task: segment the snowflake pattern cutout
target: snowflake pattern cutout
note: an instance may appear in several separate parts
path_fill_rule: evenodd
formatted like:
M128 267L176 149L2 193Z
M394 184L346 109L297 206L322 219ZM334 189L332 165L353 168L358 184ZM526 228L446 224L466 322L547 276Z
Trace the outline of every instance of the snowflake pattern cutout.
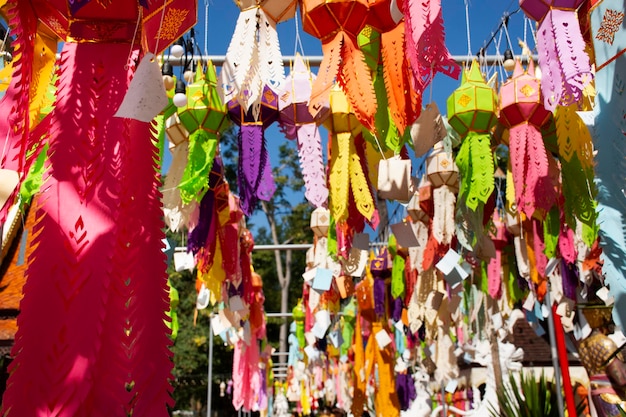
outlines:
M615 39L615 35L620 29L620 27L624 19L624 12L620 12L616 10L608 9L605 12L604 16L597 34L596 35L596 39L612 45Z

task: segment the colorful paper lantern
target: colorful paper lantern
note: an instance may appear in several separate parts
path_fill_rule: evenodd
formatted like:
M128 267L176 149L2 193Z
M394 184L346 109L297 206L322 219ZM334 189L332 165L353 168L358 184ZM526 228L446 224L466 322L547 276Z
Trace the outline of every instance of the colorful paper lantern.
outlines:
M540 82L534 75L534 66L531 60L526 71L522 69L521 63L517 60L512 78L503 85L500 90L500 100L501 104L500 119L502 123L510 129L509 140L510 159L515 189L517 210L523 213L528 217L535 215L535 210L540 209L538 215L541 219L556 201L556 193L548 174L548 156L545 148L540 129L549 121L551 114L543 105L540 94Z
M257 116L264 92L265 85L277 92L281 89L285 77L278 35L276 31L276 24L295 16L296 0L234 0L241 11L227 52L220 76L220 86L223 103L236 99L246 112L253 106L254 115Z
M14 368L4 397L2 414L9 416L52 414L79 416L149 415L165 417L173 403L171 396L172 356L164 312L168 310L167 277L164 266L166 255L162 252L163 226L154 130L150 122L115 116L136 72L136 63L143 54L159 52L196 22L196 1L142 2L121 0L79 2L16 1L20 8L31 7L40 19L65 41L58 63L58 86L54 108L49 115L49 167L40 204L37 208L37 243L29 261L14 352ZM31 40L34 33L31 23L25 21L20 33ZM171 17L177 7L185 16ZM149 25L156 19L158 32ZM162 88L162 81L157 69L158 82ZM163 27L159 22L164 9ZM139 37L145 39L145 50Z
M330 189L330 208L332 216L338 222L347 220L349 212L350 194L350 189L357 207L360 214L370 221L374 215L375 207L368 178L363 167L364 159L357 151L356 142L357 137L361 136L361 126L351 108L346 96L337 85L330 93L330 103L331 115L327 120L325 124L331 134Z
M539 65L542 72L541 86L545 108L553 112L557 105L568 105L578 102L582 98L584 89L592 81L593 76L588 55L585 51L585 44L575 10L582 4L584 0L520 0L520 6L524 11L526 15L539 23L537 34L537 45Z
M435 188L440 186L447 185L458 189L458 169L450 153L446 152L443 146L443 142L440 141L435 144L433 150L427 159L427 175L430 182Z
M269 202L276 189L272 174L270 161L265 141L265 130L279 117L278 104L278 95L270 88L265 86L263 91L261 105L256 117L252 109L246 111L235 98L228 102L229 115L233 122L240 126L238 137L239 156L238 161L238 189L241 200L241 208L246 215L250 215L254 210L259 199Z
M478 63L474 60L469 71L464 71L461 85L447 100L449 123L463 139L460 149L455 160L462 178L459 199L464 202L470 210L477 210L480 203L485 204L494 190L494 167L490 144L491 137L489 132L496 122L496 94L486 83L480 71Z
M305 186L305 196L310 203L317 208L327 204L328 194L320 133L313 117L308 110L308 103L311 92L314 77L305 63L301 55L297 53L291 74L287 77L283 90L279 95L279 107L280 111L279 122L283 133L290 139L297 138L298 153Z
M319 207L312 212L310 222L310 226L316 237L320 238L327 236L331 221L330 211L327 208Z
M301 5L303 26L304 30L322 41L322 49L324 57L320 66L317 78L313 86L309 109L315 117L327 104L331 88L336 78L345 91L357 117L366 128L374 131L374 116L377 107L370 73L365 63L363 54L357 46L357 37L360 31L364 28L368 13L368 0L303 0Z

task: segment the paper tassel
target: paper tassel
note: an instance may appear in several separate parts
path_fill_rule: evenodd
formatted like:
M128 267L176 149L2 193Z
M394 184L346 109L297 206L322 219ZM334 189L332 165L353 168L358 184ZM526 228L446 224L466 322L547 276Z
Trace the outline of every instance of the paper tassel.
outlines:
M264 136L264 128L260 125L246 124L240 127L239 136L238 188L241 196L241 208L245 214L250 215L254 209L259 199L268 200L272 195L275 188L269 163L269 156L266 148Z
M516 198L517 210L530 218L535 214L535 210L540 209L542 218L556 200L556 194L548 175L548 158L541 134L537 128L530 124L525 123L511 127L510 132L510 155Z
M545 108L553 112L558 104L566 106L578 102L582 97L584 88L592 81L593 77L588 56L585 51L585 44L580 29L579 23L574 10L564 10L553 8L546 15L539 25L537 33L538 37L537 41L538 57L543 76L541 86Z
M436 73L440 72L457 80L461 70L459 65L455 63L445 45L445 35L440 0L404 0L404 13L406 24L406 52L417 83L425 86L429 83Z
M312 203L314 207L321 207L325 205L327 201L329 192L326 183L325 170L321 142L321 137L317 127L313 122L296 127L297 133L298 153L302 170L303 178L305 182L305 196L308 201Z
M487 266L488 287L488 291L492 298L499 299L502 294L502 278L503 260L502 247L506 242L505 236L506 230L504 223L500 217L498 210L494 211L493 221L495 230L492 234L492 239L496 247L495 258L491 258Z
M445 185L434 189L433 191L434 214L432 224L432 233L435 239L441 244L448 245L450 244L455 233L455 221L454 217L455 213L456 195L449 186Z
M570 228L575 227L576 219L595 229L597 216L595 198L596 191L594 181L593 155L592 154L593 146L590 134L588 129L577 114L575 106L563 107L559 106L556 111L555 120L559 150L559 157L561 161L562 181L562 190L564 198L564 207L565 219ZM595 238L588 239L589 247Z
M339 72L339 68L342 58L342 51L343 37L338 35L334 37L331 41L322 44L323 57L314 83L312 87L311 96L309 103L309 111L316 119L323 114L323 110L329 108L329 95Z
M354 112L358 120L370 131L375 131L374 117L377 107L376 97L373 89L371 75L366 63L363 53L349 36L344 36L342 50L342 63L337 80L346 94Z
M178 186L183 203L188 204L194 199L200 201L208 189L209 174L211 171L217 148L218 139L216 135L204 130L197 130L190 135L189 140L189 148L188 161L181 179Z
M464 140L458 153L456 162L462 176L461 189L459 193L459 197L463 196L465 202L468 208L474 211L479 208L480 203L485 204L491 195L495 187L493 174L494 170L493 161L490 145L490 135L478 133L470 131Z
M375 205L369 183L367 180L367 175L363 165L365 163L364 146L363 137L360 135L350 141L350 162L349 166L350 172L350 184L352 189L352 193L359 213L366 219L372 221L375 210Z
M402 137L407 127L411 125L418 117L421 109L421 99L422 91L416 89L413 81L410 77L410 70L404 53L405 23L401 21L394 30L381 34L381 44L384 79L390 114L398 130L399 136Z
M184 173L188 157L188 142L185 141L172 149L172 161L163 185L163 204L165 215L165 221L171 231L177 231L183 224L181 215L183 208L180 191L177 187Z
M332 217L337 221L341 221L347 219L348 209L350 178L350 154L351 132L341 132L336 134L336 137L332 139L331 148L330 179L329 178L330 189L330 205Z
M57 101L52 116L50 147L50 168L40 206L37 210L36 246L30 258L13 355L12 373L3 403L3 415L16 416L47 414L82 416L168 415L167 405L171 405L172 352L163 314L168 308L165 254L161 251L162 227L154 132L149 124L112 117L123 95L119 93L119 86L128 86L133 69L125 70L128 44L66 43L62 54Z

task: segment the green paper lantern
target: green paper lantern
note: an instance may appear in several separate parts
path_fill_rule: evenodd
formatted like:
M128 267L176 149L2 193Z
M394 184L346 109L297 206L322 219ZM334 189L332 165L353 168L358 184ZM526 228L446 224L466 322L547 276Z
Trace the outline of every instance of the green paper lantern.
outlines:
M201 129L209 132L215 134L222 132L229 126L229 119L227 116L227 108L220 98L217 88L217 78L214 65L209 60L206 72L202 77L200 69L195 73L200 75L195 82L187 86L188 105L178 109L178 114L180 121L188 132L192 133L197 130Z
M497 108L497 97L493 89L488 86L480 71L478 63L474 60L469 71L464 71L461 86L454 91L447 101L447 111L449 118L448 122L462 137L466 136L470 131L481 133L488 133L497 122L496 110Z

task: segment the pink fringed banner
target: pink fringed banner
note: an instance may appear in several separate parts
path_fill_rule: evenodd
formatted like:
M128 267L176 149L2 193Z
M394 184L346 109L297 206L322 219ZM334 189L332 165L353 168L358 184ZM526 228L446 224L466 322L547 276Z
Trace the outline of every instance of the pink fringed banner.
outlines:
M40 416L168 416L166 404L172 405L170 380L172 366L165 312L168 308L165 256L161 250L162 227L154 132L149 124L127 119L113 118L127 88L134 68L125 70L129 48L127 44L66 43L61 56L57 98L51 118L49 170L36 214L35 247L30 258L13 354L15 358L3 402L3 416Z

